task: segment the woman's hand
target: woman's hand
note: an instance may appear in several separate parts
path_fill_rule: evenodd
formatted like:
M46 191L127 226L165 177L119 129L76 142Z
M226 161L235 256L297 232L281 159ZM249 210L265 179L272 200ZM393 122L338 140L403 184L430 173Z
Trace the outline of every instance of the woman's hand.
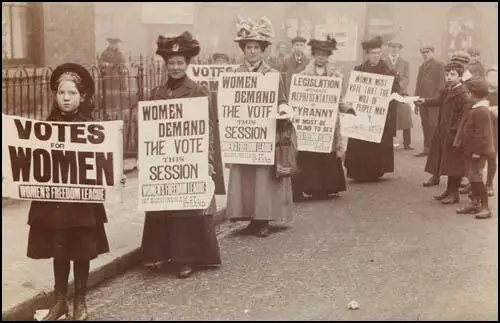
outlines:
M125 174L122 174L120 182L123 184L127 183L126 182L126 180L127 178Z
M209 176L215 175L216 173L213 165L209 163Z
M472 154L472 159L475 159L476 160L480 158L480 155L475 153Z

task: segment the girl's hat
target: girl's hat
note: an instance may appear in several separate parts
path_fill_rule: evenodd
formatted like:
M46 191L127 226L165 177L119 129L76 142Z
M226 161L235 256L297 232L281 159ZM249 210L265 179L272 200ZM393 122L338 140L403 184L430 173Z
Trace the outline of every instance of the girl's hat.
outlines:
M262 42L268 44L272 44L272 39L274 36L274 30L271 22L266 16L261 17L257 23L254 23L249 17L246 21L238 17L237 28L237 36L234 40L235 42L248 41L255 41Z
M93 78L86 68L81 65L74 63L66 63L57 67L53 72L50 78L50 87L52 91L57 91L59 78L65 73L71 72L76 74L82 79L82 83L85 89L84 92L91 96L94 94L95 88L95 84Z
M175 55L181 55L187 57L193 57L198 55L200 51L200 47L199 42L192 37L190 32L186 31L180 35L175 37L165 37L160 35L157 40L157 49L156 53L166 59Z

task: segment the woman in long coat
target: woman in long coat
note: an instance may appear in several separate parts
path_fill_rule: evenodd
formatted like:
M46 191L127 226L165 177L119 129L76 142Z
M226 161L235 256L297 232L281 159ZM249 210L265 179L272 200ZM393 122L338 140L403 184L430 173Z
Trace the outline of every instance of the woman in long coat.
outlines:
M229 179L227 205L227 213L231 221L251 221L246 230L260 237L265 237L269 235L269 221L285 223L290 222L292 215L292 196L291 177L275 178L275 168L271 165L254 165L232 164ZM271 44L273 33L271 22L263 16L259 22L258 26L248 22L240 22L236 41L244 53L245 61L235 72L257 72L261 73L278 72L266 64L263 59L264 50ZM280 84L278 92L278 103L283 111L288 108L285 104L286 100L284 94L284 82L280 77Z
M336 125L335 123L332 151L329 153L322 153L303 151L298 152L297 160L299 171L292 179L293 192L295 201L301 200L306 195L310 195L314 198L326 199L329 195L338 193L346 190L346 184L344 170L342 164L342 141L340 129L340 116L337 115ZM328 59L337 48L336 40L328 37L325 41L315 40L311 40L308 44L311 48L313 59L300 74L317 76L344 77L330 64L328 64ZM339 104L339 112L346 112L348 109L341 99L341 104Z
M34 259L44 259L53 258L53 270L55 282L55 303L43 320L56 320L63 316L68 314L69 310L66 298L70 268L70 262L73 261L75 292L73 311L73 320L86 320L88 316L86 306L86 291L90 265L90 261L100 254L108 252L109 247L104 225L108 221L103 203L56 202L40 201L33 201L30 206L28 223L30 227L28 240L27 257ZM88 122L93 120L91 116L92 104L92 97L94 93L94 82L88 71L82 66L72 63L66 63L56 68L51 76L50 82L51 90L55 92L53 108L47 120L63 122Z
M440 106L438 121L438 127L432 140L430 150L425 167L426 172L438 177L442 175L448 176L447 188L443 194L433 197L438 200L445 204L459 203L459 189L461 177L465 175L466 166L465 161L465 157L462 150L453 146L460 124L463 115L468 105L468 91L460 79L464 72L464 66L458 63L450 63L445 66L445 76L447 83L447 87L441 91L437 98L433 98L423 99L418 102L424 106Z
M143 263L154 268L159 268L163 265L171 265L177 271L179 279L189 277L197 266L216 265L221 264L219 247L213 222L213 216L216 212L215 198L213 198L211 204L207 210L157 211L146 212L141 249L142 253ZM193 81L185 74L191 59L199 53L200 49L198 41L192 38L190 32L185 32L178 37L166 38L160 35L157 42L158 49L156 53L164 58L168 69L168 79L166 83L152 90L151 100L162 100L208 96L207 90ZM214 139L213 135L215 119L212 113L213 109L209 108L210 114L209 130L210 136L209 163L210 175L214 176Z
M351 178L358 181L375 181L381 177L386 173L394 171L394 160L393 139L396 134L396 125L397 109L396 102L392 101L389 105L388 111L381 142L377 143L351 138L348 141L345 158L345 166L347 170L347 177ZM395 72L389 68L385 62L381 59L381 53L382 41L381 37L375 37L374 39L361 43L368 57L367 61L360 65L355 67L354 70L364 72L377 74L395 76L393 84L392 91L403 95L403 92L399 85L399 81Z

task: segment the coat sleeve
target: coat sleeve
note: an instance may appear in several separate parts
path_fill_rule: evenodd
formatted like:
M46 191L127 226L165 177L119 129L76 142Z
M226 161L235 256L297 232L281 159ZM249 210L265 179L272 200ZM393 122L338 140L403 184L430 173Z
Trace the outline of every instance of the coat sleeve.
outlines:
M438 93L437 97L433 98L425 98L425 102L424 102L423 106L427 107L431 106L436 106L441 107L445 97L446 93L447 92L443 89Z
M474 153L482 155L488 155L493 152L491 148L492 146L491 142L492 138L491 133L491 128L487 125L491 124L490 113L486 110L481 110L472 114L472 137L472 142L476 143L471 148L471 153Z
M339 115L338 113L334 131L333 150L335 152L341 152L342 150L342 139L340 123L340 113Z
M195 95L192 97L200 97L205 96L208 98L209 120L209 151L208 158L209 164L215 167L215 139L214 135L215 131L216 121L215 111L212 100L207 89L202 86L198 86Z
M400 83L403 90L407 91L408 85L409 85L410 75L410 69L409 62L405 61L404 62L404 66L403 72L400 76Z
M466 95L460 95L456 101L454 105L454 111L451 122L447 137L447 143L452 145L458 141L462 131L459 131L463 125L467 116L466 112L471 108Z
M279 78L278 97L278 105L285 104L287 104L286 93L286 87L284 77L283 79L282 73L279 73Z

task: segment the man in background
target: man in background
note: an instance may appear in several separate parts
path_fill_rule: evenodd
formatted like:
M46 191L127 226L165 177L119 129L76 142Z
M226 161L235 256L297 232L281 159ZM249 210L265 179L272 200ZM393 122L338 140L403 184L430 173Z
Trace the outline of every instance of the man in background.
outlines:
M434 56L435 50L433 46L424 46L419 49L424 61L419 68L415 93L416 96L427 98L435 98L445 86L444 63L437 60ZM424 107L420 106L416 106L415 113L420 115L424 139L424 146L422 151L414 156L417 157L423 157L428 155L431 143L431 141L438 124L439 108L438 106L428 106Z
M285 94L288 98L290 90L290 86L293 74L299 73L304 70L307 65L309 61L304 52L306 45L307 40L303 36L298 36L294 38L293 37L292 41L293 52L290 56L285 59L282 65L279 70L283 74L285 82Z
M407 89L410 77L410 69L409 62L402 58L400 54L403 47L402 42L392 39L387 44L390 49L389 55L384 58L384 60L388 66L396 72L399 76L400 83L399 85L404 93L408 93ZM405 150L411 150L415 149L411 145L411 129L413 126L411 107L405 103L397 102L397 122L396 124L397 130L403 130L403 144Z

